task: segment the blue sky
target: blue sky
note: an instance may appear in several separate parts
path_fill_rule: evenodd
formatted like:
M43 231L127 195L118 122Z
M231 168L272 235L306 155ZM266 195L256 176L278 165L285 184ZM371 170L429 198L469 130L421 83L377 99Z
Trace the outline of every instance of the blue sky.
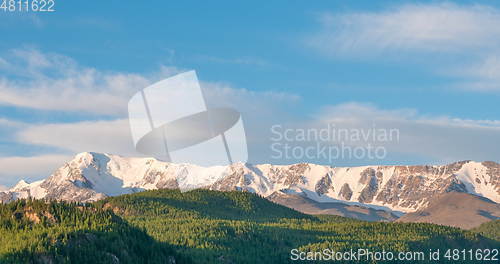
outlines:
M396 127L402 131L399 146L388 146L389 154L385 160L342 160L330 165L442 163L461 159L498 160L500 81L500 6L491 1L286 1L236 3L232 1L203 2L185 1L153 1L143 4L133 1L56 1L56 12L43 14L0 13L0 155L0 184L10 185L20 178L36 179L43 178L74 153L85 151L104 151L133 156L128 135L115 136L126 127L126 98L146 85L182 71L195 69L202 84L220 101L233 102L246 119L252 162L270 162L267 138L270 124L282 123L294 128L332 119L343 126L376 123L381 127ZM289 163L303 160L282 160L278 163ZM324 164L323 160L304 160Z

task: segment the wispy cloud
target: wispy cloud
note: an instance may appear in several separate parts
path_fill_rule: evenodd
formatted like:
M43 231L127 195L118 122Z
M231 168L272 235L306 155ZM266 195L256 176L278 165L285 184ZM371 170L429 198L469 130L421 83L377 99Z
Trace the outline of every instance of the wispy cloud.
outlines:
M263 107L267 109L277 103L292 103L301 101L301 96L293 93L272 91L271 90L265 91L253 91L243 88L237 88L227 83L221 82L202 82L201 85L207 96L207 100L210 105L219 106L223 105L244 111L257 111Z
M381 59L396 59L400 62L409 63L418 62L424 64L435 73L455 77L459 83L452 86L465 90L486 92L500 91L500 69L498 61L500 54L500 10L492 7L481 5L459 5L451 3L435 3L431 4L407 4L376 12L332 13L323 13L318 16L321 26L317 32L306 39L307 44L322 53L333 57L344 56L368 59L372 58Z
M283 112L278 111L280 107L263 109L255 115L247 115L245 120L250 152L250 162L255 163L271 162L278 163L288 163L301 162L305 160L273 160L271 125L282 124L286 127L305 129L324 129L329 123L340 129L354 129L367 131L374 128L381 129L397 129L400 135L398 141L379 142L379 146L386 147L388 155L386 160L338 160L332 165L337 166L372 163L385 164L394 162L411 164L417 162L445 163L468 159L477 160L490 160L500 156L500 151L493 142L500 141L500 120L472 120L443 116L424 116L414 109L384 109L368 104L354 102L323 107L314 115L315 119L285 118ZM0 159L0 166L7 169L17 165L3 165L6 164L20 164L33 161L28 168L18 168L7 176L5 171L0 182L5 183L25 174L31 179L45 178L51 168L78 152L89 151L105 152L129 156L141 156L135 150L131 139L129 126L126 118L110 121L88 121L72 123L49 124L25 127L16 133L17 140L26 144L54 147L66 155L49 155L43 158L37 156L24 158L8 157ZM298 142L299 146L316 146L316 142ZM327 164L327 160L316 159L307 161ZM48 165L38 167L33 165L44 161L48 161ZM346 142L346 144L362 145L368 142ZM292 148L296 142L290 142ZM410 157L406 162L403 157Z
M42 20L42 16L39 15L38 12L3 12L3 14L0 18L0 28L9 28L23 26L27 25L29 26L33 26L37 28L42 28L47 24Z
M253 142L255 149L259 151L259 161L286 164L301 162L309 162L327 164L334 166L346 166L374 164L382 165L426 163L443 164L463 160L475 160L480 161L496 159L500 156L500 150L493 142L500 141L500 120L472 120L446 116L429 116L421 114L415 109L393 109L381 108L370 104L354 102L325 106L314 114L312 119L297 119L286 122L279 122L273 125L279 125L280 129L276 129L285 139L278 142L282 144L280 149L284 151L284 144L288 145L288 158L282 153L278 156L271 146L276 142L273 138L279 138L272 132L271 127L267 127L260 137L260 141ZM294 153L303 153L308 149L312 149L311 153L315 153L326 146L335 146L339 148L345 146L368 148L383 147L388 155L381 159L369 159L366 155L359 159L348 155L337 157L333 160L326 154L308 156ZM397 136L390 140L374 140L370 138L358 140L338 139L334 134L342 131L349 131L348 136L358 133L374 133L381 130L380 134L396 131ZM310 137L311 133L322 133L326 130L331 130L326 132L326 140Z
M222 64L230 64L243 65L258 66L260 67L265 66L269 66L273 65L272 63L268 61L258 57L248 56L234 57L230 58L214 56L202 55L198 55L200 56L195 56L195 59L208 62Z
M0 117L0 145L8 144L9 142L14 141L15 141L15 134L22 129L28 127L26 126L28 125L23 122L10 120L5 118ZM3 150L0 150L0 155L2 155L5 149L1 149Z
M14 178L40 179L48 176L56 164L61 164L75 153L87 151L105 152L129 156L140 156L133 146L127 114L128 101L133 94L155 81L185 71L176 67L162 66L154 72L147 74L141 74L117 72L105 72L89 67L82 66L69 57L58 54L45 53L33 48L11 50L0 59L0 71L3 75L0 79L0 104L9 105L13 107L50 110L79 115L79 119L87 117L88 120L76 122L29 123L9 119L8 115L0 118L0 134L3 139L2 144L20 144L50 151L56 155L42 155L41 152L33 151L37 156L27 157L9 156L8 152L0 161L0 183L11 183ZM268 113L278 113L283 105L297 103L301 96L282 92L268 91L255 92L223 82L200 82L208 103L210 107L232 107L243 113L243 118L250 131L260 131L263 124L269 124L272 117ZM24 163L29 164L29 168L13 168ZM171 102L183 104L185 102Z
M401 6L380 12L372 12L341 14L325 13L318 16L323 28L308 40L310 44L323 51L330 54L383 51L394 52L394 50L437 52L461 52L465 49L482 49L487 48L496 49L500 41L500 11L490 7L477 5L467 6L461 6L449 3L442 3L438 4L414 4Z
M0 127L7 128L15 128L20 127L26 125L22 122L20 122L11 120L4 118L0 118Z
M498 55L492 54L481 59L477 62L460 66L462 67L453 66L442 70L442 74L453 76L460 80L455 86L460 89L477 91L482 92L496 92L500 91L500 51Z
M72 123L65 123L45 124L34 126L30 126L22 130L17 133L17 140L22 143L27 144L55 147L67 153L75 153L89 151L113 153L124 155L139 155L134 149L130 132L129 124L127 119L119 119L111 121L87 121Z
M66 153L76 153L86 151L106 152L128 156L142 155L134 150L128 119L123 118L112 120L100 120L65 123L39 124L35 125L23 124L22 129L18 129L15 135L16 139L19 143L54 147ZM272 92L255 92L244 89L236 89L226 84L214 83L202 83L210 107L230 107L238 110L242 113L249 132L256 131L261 124L267 124L272 117L269 113L278 113L280 108L277 102L283 105L296 102L299 98L298 96ZM5 119L0 119L0 124L3 122L14 125L18 123Z
M154 82L187 70L171 66L161 66L157 71L147 74L99 71L97 69L80 65L70 57L51 53L43 53L36 49L29 48L10 50L4 57L0 57L0 72L4 73L4 77L0 77L0 104L9 105L25 108L78 112L116 117L126 117L128 101L136 92ZM252 92L243 88L235 88L227 83L219 82L202 82L202 87L211 98L211 102L232 102L239 99L237 106L248 105L246 98L262 97L258 102L273 100L296 100L300 97L293 94L272 91ZM264 63L263 61L250 59L238 59L235 63Z
M51 174L56 169L61 166L70 159L70 156L62 155L40 155L42 156L24 157L15 156L11 157L0 157L0 179L1 183L7 185L13 185L22 178L28 181L32 181L45 178Z
M48 54L32 49L11 51L0 63L0 71L5 73L0 84L0 102L20 107L100 114L114 113L112 120L97 120L93 117L86 121L68 123L28 124L1 118L0 126L6 128L10 138L18 143L55 148L64 155L48 155L28 157L0 157L0 183L11 182L15 178L28 176L29 180L45 178L55 168L75 153L86 151L107 152L129 156L139 155L134 149L126 116L128 97L153 81L156 76L168 76L180 70L175 67L162 67L149 76L130 73L104 73L92 68L82 66L70 58L56 54ZM414 109L383 109L370 105L355 103L326 106L314 116L315 121L305 120L301 117L287 115L286 106L291 104L300 107L301 99L299 95L270 91L257 92L235 87L223 82L202 82L200 83L206 94L209 105L234 107L243 113L250 150L251 162L270 162L270 129L272 125L286 122L296 127L321 127L328 122L335 122L338 127L369 128L375 123L380 128L398 128L401 132L401 142L387 145L389 153L403 153L409 156L424 156L435 161L453 161L461 159L489 159L500 156L499 150L491 142L500 141L500 120L471 120L442 116L424 116ZM496 78L496 61L492 59L484 64L485 69L471 67L468 74L479 79ZM289 160L283 163L290 163L295 161Z
M0 64L0 70L6 77L0 78L0 104L27 108L98 114L111 116L124 115L126 111L126 106L129 99L133 94L161 76L172 74L180 70L172 67L161 67L159 71L148 76L131 73L103 72L93 68L81 66L71 58L57 54L43 53L35 49L16 49L9 51Z
M369 104L353 103L347 103L334 106L325 107L320 113L316 124L335 123L337 127L363 129L378 128L386 129L395 128L399 130L400 138L397 142L387 142L386 146L389 152L424 157L431 160L446 162L471 159L480 161L500 157L500 150L492 142L500 141L500 120L473 120L444 116L424 116L414 109L382 109Z

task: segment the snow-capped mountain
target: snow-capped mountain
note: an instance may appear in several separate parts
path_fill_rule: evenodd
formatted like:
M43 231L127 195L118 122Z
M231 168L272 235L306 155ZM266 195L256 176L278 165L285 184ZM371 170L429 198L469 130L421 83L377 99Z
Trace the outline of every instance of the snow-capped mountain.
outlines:
M439 166L374 166L352 167L332 167L305 163L289 165L272 165L268 164L256 165L236 163L229 166L201 167L190 164L176 164L159 161L153 158L126 158L115 155L85 152L77 155L45 180L29 183L22 181L8 191L0 192L0 201L5 202L15 199L27 197L76 201L94 201L107 197L149 189L172 188L180 188L184 190L203 187L215 190L241 190L255 192L266 197L278 192L289 194L299 194L318 202L340 202L352 204L363 204L371 207L406 212L412 212L424 207L437 195L451 191L470 193L488 198L496 203L500 203L500 164L493 162L482 162L465 161Z

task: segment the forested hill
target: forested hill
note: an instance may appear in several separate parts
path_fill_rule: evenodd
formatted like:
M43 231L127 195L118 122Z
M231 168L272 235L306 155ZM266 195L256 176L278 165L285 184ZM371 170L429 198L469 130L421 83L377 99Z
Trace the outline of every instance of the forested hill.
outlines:
M189 218L198 219L202 218L211 219L234 220L265 221L269 221L278 220L284 218L288 219L292 218L297 219L315 219L315 217L304 214L284 206L276 204L256 194L246 192L232 191L228 192L212 191L200 189L188 192L181 192L178 190L164 190L154 190L113 197L109 197L105 199L94 203L95 206L106 209L112 208L116 213L126 217L131 216L167 216L171 218Z
M149 236L142 230L132 226L121 218L110 211L97 209L92 205L86 206L73 203L55 202L46 203L42 201L32 200L19 200L0 206L0 263L144 263L145 258L151 263L164 263L168 260L176 259L183 260L168 244L158 242Z
M295 248L302 251L320 251L326 248L338 251L360 248L373 250L400 251L458 248L498 248L498 241L484 237L478 233L454 228L429 224L401 223L373 223L339 217L306 215L273 203L257 195L245 192L223 192L198 190L182 193L177 190L157 190L113 197L90 204L82 204L21 200L0 206L0 263L290 263L290 251ZM480 231L493 228L488 226Z

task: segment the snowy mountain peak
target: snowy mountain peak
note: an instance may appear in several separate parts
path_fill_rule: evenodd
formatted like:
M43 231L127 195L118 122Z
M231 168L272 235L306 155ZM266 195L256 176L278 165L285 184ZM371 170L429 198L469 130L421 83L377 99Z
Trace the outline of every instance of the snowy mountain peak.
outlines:
M19 182L15 187L5 192L0 192L0 200L5 201L26 197L79 201L93 201L106 197L150 189L177 188L188 190L201 187L216 190L240 190L254 192L267 197L278 191L289 193L297 193L318 202L340 202L406 212L412 212L427 205L436 195L452 191L465 192L485 197L500 203L500 164L493 162L460 161L446 165L392 166L331 167L308 163L303 163L288 165L278 165L266 164L256 165L237 163L227 166L202 167L190 164L177 164L164 162L151 158L129 158L104 153L84 152L77 155L44 180L29 184L23 181Z
M30 185L29 184L29 183L24 180L20 180L12 189L13 190L20 190Z

